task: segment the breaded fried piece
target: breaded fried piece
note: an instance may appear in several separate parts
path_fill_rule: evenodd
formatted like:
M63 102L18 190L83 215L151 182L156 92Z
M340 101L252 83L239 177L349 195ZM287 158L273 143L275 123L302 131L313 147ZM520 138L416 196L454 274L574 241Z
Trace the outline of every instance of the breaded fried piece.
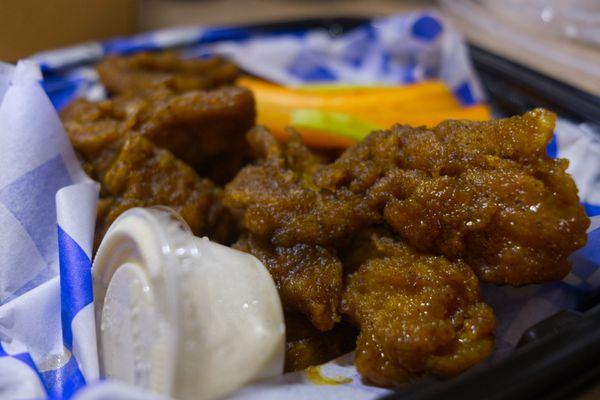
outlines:
M452 262L441 256L430 256L419 253L403 242L373 233L372 238L373 249L368 252L379 256L369 258L349 279L343 295L342 312L361 328L357 343L355 365L362 376L372 383L383 386L395 386L425 374L440 377L453 376L480 362L491 354L494 342L493 335L495 319L491 308L481 301L478 279L468 266L460 261Z
M263 128L257 127L248 133L248 139L255 152L263 157L260 161L241 170L235 178L225 187L224 204L228 207L241 212L244 228L256 235L265 238L274 246L292 246L298 243L325 246L337 245L349 239L354 231L376 217L362 199L348 190L342 189L335 192L324 191L315 186L312 180L314 172L322 166L320 160L303 145L299 136L294 136L290 142L284 145L280 144Z
M338 309L342 287L342 265L336 254L328 246L332 241L332 236L336 235L342 241L345 228L338 222L342 217L335 217L342 215L353 218L354 214L347 205L336 199L322 196L311 185L311 176L314 170L321 165L321 160L301 144L297 137L286 145L279 144L264 128L258 127L249 132L248 139L251 149L260 160L256 165L246 166L226 188L224 196L224 204L232 209L234 213L239 213L246 233L234 247L253 254L267 266L276 283L285 309L305 314L319 331L329 330L340 320ZM347 224L354 224L351 218Z
M103 178L102 185L109 196L101 200L98 211L97 236L101 238L112 222L124 211L133 207L147 207L157 205L169 206L178 212L196 235L208 235L213 227L224 222L219 219L222 208L219 203L219 193L209 180L200 178L191 167L179 160L168 151L157 147L150 141L141 136L127 138L117 157L111 164Z
M285 313L286 339L285 372L289 372L301 370L311 366L319 365L354 350L357 334L356 329L344 322L339 323L331 330L324 332L317 330L307 318L300 314L295 314Z
M521 116L486 122L445 121L433 129L396 126L389 131L376 132L345 152L337 161L317 172L313 182L322 189L332 191L349 190L360 196L399 234L411 244L422 251L442 254L451 259L464 259L484 282L518 285L562 279L571 269L566 257L585 244L589 221L579 201L575 184L566 171L568 161L547 157L545 148L552 137L555 115L539 108Z
M210 91L190 91L178 95L166 90L157 90L143 96L133 97L120 97L95 103L80 99L75 100L61 112L61 117L72 144L87 164L87 170L93 172L93 178L101 178L127 138L141 135L151 140L158 146L169 150L179 158L193 166L200 174L221 183L231 179L245 160L246 154L244 135L254 123L255 107L252 93L246 89L238 87L226 87Z
M82 159L86 171L93 179L100 180L120 150L122 145L131 132L132 136L140 134L134 129L137 120L136 115L139 109L143 109L144 101L131 102L129 108L123 106L123 102L112 101L92 102L82 98L76 98L60 111L60 115L63 125L71 143Z
M289 247L275 247L251 234L242 237L233 247L252 254L264 263L276 283L283 306L286 311L300 312L306 315L317 329L323 331L332 329L335 323L340 321L338 310L342 289L342 264L335 254L321 246L304 244L300 243Z
M239 214L247 236L259 244L245 247L267 263L275 278L280 270L287 277L295 264L310 267L311 280L324 279L312 257L276 249L300 249L314 251L317 245L341 260L343 267L343 295L339 311L360 328L355 365L364 377L379 385L397 385L421 375L453 376L486 358L492 351L495 320L491 309L480 300L478 277L488 282L518 285L559 279L570 270L567 256L586 242L585 232L589 222L578 199L576 186L566 171L567 161L549 159L545 151L554 127L554 114L544 110L535 110L522 116L489 122L447 121L432 129L397 126L388 131L374 132L328 165L294 138L286 145L279 144L263 129L255 129L247 136L259 160L243 169L225 189L224 204ZM313 296L307 290L295 292L292 304L306 304ZM299 307L290 308L311 316L311 310Z
M176 92L212 89L233 83L239 75L239 69L233 64L219 56L206 59L183 60L174 52L142 52L124 56L115 55L104 58L96 67L101 80L110 93L116 94L147 91L165 87Z

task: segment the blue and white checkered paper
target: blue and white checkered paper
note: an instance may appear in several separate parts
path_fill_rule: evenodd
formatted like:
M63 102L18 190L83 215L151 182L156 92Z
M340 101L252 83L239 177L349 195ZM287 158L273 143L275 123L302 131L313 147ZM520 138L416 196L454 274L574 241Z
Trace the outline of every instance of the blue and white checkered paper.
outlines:
M91 287L90 260L97 193L98 187L86 178L76 160L56 114L38 82L40 75L35 66L25 63L15 67L0 63L0 221L3 228L0 232L0 398L67 398L84 386L74 397L78 399L158 399L155 395L115 382L99 381ZM184 28L172 29L41 53L32 58L41 64L45 77L42 84L54 106L59 108L78 95L99 99L104 93L91 64L108 54L177 48L187 57L197 57L215 53L224 53L255 74L285 84L325 82L402 84L432 78L444 79L464 105L482 101L482 95L470 65L465 45L459 35L434 13L423 12L375 20L337 38L324 31L282 29L268 32L243 28ZM586 247L573 255L574 270L563 282L517 288L484 287L485 298L495 309L499 322L496 354L501 355L511 350L525 328L561 309L574 307L585 293L600 288L600 217L593 217ZM244 388L233 397L243 399L372 399L387 392L383 389L363 385L353 366L351 354L327 364L322 369L324 375L350 377L351 383L334 386L314 386L300 373L289 374ZM574 176L588 215L600 215L600 146L598 135L590 126L573 124L560 118L555 137L548 150L550 155L571 159L569 171Z
M184 57L201 57L216 53L228 55L246 70L264 78L284 84L323 83L342 82L350 84L404 84L429 79L441 79L448 85L463 104L470 105L482 101L483 94L471 67L466 46L460 35L433 12L421 12L376 19L340 36L333 36L330 31L290 28L188 27L169 29L101 42L92 42L72 47L40 53L32 57L41 65L45 75L45 85L55 105L60 108L76 93L95 99L103 95L92 64L109 54L127 54L142 50L180 49Z
M98 367L91 285L91 255L98 186L85 175L78 162L53 105L40 84L42 76L36 63L22 62L15 67L4 65L0 70L0 90L3 95L0 105L0 224L3 228L0 236L0 398L20 398L67 397L89 381L98 379Z

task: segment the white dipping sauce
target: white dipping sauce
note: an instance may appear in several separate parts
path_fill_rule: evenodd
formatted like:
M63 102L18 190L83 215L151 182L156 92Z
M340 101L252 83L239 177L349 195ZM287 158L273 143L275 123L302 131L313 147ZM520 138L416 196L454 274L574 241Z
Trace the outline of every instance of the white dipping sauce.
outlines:
M162 206L147 209L137 208L126 211L113 223L101 244L93 264L94 292L101 373L108 378L118 379L169 396L182 399L210 399L225 395L252 381L282 373L285 348L285 328L281 304L275 284L264 265L253 256L193 235L185 223L172 211Z

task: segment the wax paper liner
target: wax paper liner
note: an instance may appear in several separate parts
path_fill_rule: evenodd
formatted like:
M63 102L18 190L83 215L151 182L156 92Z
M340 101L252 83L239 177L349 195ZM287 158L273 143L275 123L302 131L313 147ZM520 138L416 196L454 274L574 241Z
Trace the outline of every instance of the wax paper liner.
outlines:
M98 370L91 286L91 255L98 186L85 175L67 138L54 107L40 84L41 74L37 65L31 62L21 62L16 67L4 66L0 71L0 88L4 88L0 108L0 222L2 228L0 237L0 397L16 398L67 397L86 382L98 379Z
M0 234L0 397L19 398L63 398L100 399L160 398L156 395L116 382L99 380L91 285L90 263L96 202L98 187L83 174L52 105L59 108L78 95L100 100L105 94L90 64L109 54L123 54L137 51L178 48L186 58L223 52L254 74L285 84L325 82L402 84L435 78L445 81L462 103L468 105L482 101L483 96L469 62L466 47L458 34L435 13L422 12L374 20L344 35L332 37L328 32L303 29L285 30L267 34L242 28L177 28L46 52L32 57L44 71L43 92L37 66L26 61L15 67L0 63L0 223L3 227ZM510 351L525 328L561 309L574 307L584 294L600 287L600 219L594 216L588 235L588 245L573 256L574 270L563 282L522 288L500 288L485 284L484 297L495 309L499 322L495 357ZM322 374L346 382L332 386L316 386L302 373L289 374L251 385L234 394L232 398L281 399L318 398L370 399L386 393L385 389L364 385L352 364L351 354L322 366ZM559 118L555 136L548 149L549 155L571 159L569 171L575 178L588 216L600 215L600 143L591 126L574 124Z
M442 79L464 105L472 105L483 100L482 91L470 64L465 43L457 32L433 12L426 11L376 19L336 38L330 31L305 29L283 29L272 32L242 27L189 27L169 29L101 42L95 42L37 54L31 58L39 62L45 74L45 86L54 104L60 108L76 94L96 99L104 95L92 65L103 57L113 54L127 54L144 50L179 49L185 57L200 57L216 53L228 55L246 70L264 78L287 84L341 82L359 84L406 84L428 79Z

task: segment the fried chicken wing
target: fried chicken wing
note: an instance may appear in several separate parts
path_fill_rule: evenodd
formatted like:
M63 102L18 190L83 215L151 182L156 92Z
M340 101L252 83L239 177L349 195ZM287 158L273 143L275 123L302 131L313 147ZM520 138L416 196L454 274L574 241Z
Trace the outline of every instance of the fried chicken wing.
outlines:
M491 309L481 299L479 281L517 285L561 279L569 270L568 255L585 243L588 220L579 202L576 185L566 172L567 161L549 159L545 151L554 127L555 114L539 109L517 117L487 122L447 121L432 129L394 125L390 130L375 132L334 159L307 148L296 134L286 144L278 143L265 128L255 127L243 138L256 119L253 95L244 88L222 87L236 80L238 69L222 59L183 61L171 53L110 57L97 66L102 82L115 97L97 104L77 99L61 113L68 134L87 171L103 185L98 210L98 239L121 212L135 206L167 205L177 210L196 234L227 243L256 256L266 265L276 284L287 316L286 370L295 370L327 361L356 346L356 367L363 377L379 386L397 386L423 375L442 377L454 376L486 358L493 351L495 318ZM256 161L241 168L251 155ZM228 183L222 191L215 184Z
M285 145L277 142L264 128L258 127L249 132L248 141L260 161L241 170L233 181L225 187L224 204L236 213L241 213L243 227L249 233L235 246L241 250L250 252L264 262L275 279L284 306L287 310L304 313L318 330L329 330L340 320L338 309L342 287L342 264L332 248L336 241L340 243L351 238L351 234L361 222L362 205L359 197L349 198L350 192L335 194L320 192L311 181L315 170L323 165L321 159L305 147L297 136Z
M355 365L364 377L379 385L397 385L422 375L453 376L481 361L492 352L495 320L491 309L480 300L478 278L494 283L519 285L560 279L569 269L567 256L586 242L585 231L589 223L578 200L576 186L566 172L567 161L550 159L544 151L553 131L554 115L544 110L536 110L522 116L490 122L447 121L432 129L397 126L388 131L375 132L330 163L322 161L295 139L279 145L264 129L257 128L247 136L259 160L243 169L225 189L224 204L239 215L247 235L262 246L248 246L244 249L263 259L276 278L282 270L286 278L295 264L315 281L320 269L309 255L290 259L285 251L322 247L341 260L343 296L338 310L360 328ZM283 302L306 304L315 295L301 289L292 301L282 293ZM288 308L309 316L313 325L321 324L307 307Z
M411 244L422 251L442 254L451 259L464 259L484 281L502 284L520 285L562 279L571 268L567 256L585 244L589 221L579 201L575 184L566 172L567 160L554 160L546 155L545 149L552 136L555 115L540 109L515 117L487 122L447 121L432 129L395 126L389 131L376 132L343 154L337 161L317 172L314 180L318 187L332 191L348 190L361 195L385 220L399 234Z
M271 274L277 286L283 306L288 311L300 312L306 315L317 329L322 331L331 330L340 319L338 308L340 302L342 290L342 265L338 257L332 252L321 246L300 243L289 247L279 247L271 246L268 242L250 234L239 240L234 246L239 250L251 253L264 263Z
M201 175L209 177L218 182L227 182L237 171L246 158L244 135L254 122L255 108L252 93L245 89L237 87L226 87L210 91L191 91L175 95L167 90L157 90L147 95L135 97L119 97L96 103L81 99L75 100L62 111L61 116L67 133L74 147L87 163L87 170L93 172L93 177L100 180L127 137L142 135L161 147L168 149L179 158L193 166Z
M126 56L108 56L98 64L97 70L102 82L109 92L113 94L126 94L133 93L137 95L141 92L154 90L158 88L167 88L176 92L212 89L233 83L239 75L239 70L236 65L218 56L206 59L183 60L174 52L142 52Z
M314 172L322 166L318 158L301 143L300 139L297 135L287 145L281 145L263 128L258 127L249 133L248 138L256 152L265 157L257 164L246 167L226 186L224 200L225 205L233 209L242 211L244 228L260 237L267 237L270 243L277 246L292 246L298 243L326 246L338 245L344 241L350 240L353 232L376 218L362 198L347 190L343 189L333 192L320 190L312 180Z
M430 256L419 253L403 242L373 233L371 239L370 257L349 278L343 297L341 311L360 327L360 334L357 341L355 364L362 376L372 383L384 386L394 386L426 374L441 377L453 376L483 360L492 353L495 319L491 308L481 301L478 278L464 262L451 262L442 256Z
M349 324L342 321L331 330L325 332L317 330L309 320L304 315L287 313L285 316L286 332L286 342L285 371L289 372L301 370L311 366L315 366L321 364L350 352L354 349L357 335L356 329Z
M121 150L106 172L101 183L108 196L101 201L99 208L99 219L97 225L98 237L101 238L112 222L124 211L133 207L147 207L157 205L166 205L176 210L188 224L195 234L217 236L212 232L227 221L222 219L228 215L220 205L220 193L209 180L200 178L191 167L175 157L169 151L161 149L142 136L136 136L126 140Z

